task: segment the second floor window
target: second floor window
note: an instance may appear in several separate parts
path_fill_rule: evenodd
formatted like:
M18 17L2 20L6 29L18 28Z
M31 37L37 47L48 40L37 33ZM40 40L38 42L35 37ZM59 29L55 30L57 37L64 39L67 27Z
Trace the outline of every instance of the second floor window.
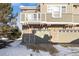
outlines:
M62 6L62 13L66 13L66 10L67 6Z
M30 14L29 12L28 16L28 20L31 21L36 21L37 15L35 14Z
M34 13L29 13L28 16L28 21L39 21L40 19L40 14Z
M55 18L61 18L62 16L62 7L60 6L48 5L47 10L48 13L52 13L52 17Z

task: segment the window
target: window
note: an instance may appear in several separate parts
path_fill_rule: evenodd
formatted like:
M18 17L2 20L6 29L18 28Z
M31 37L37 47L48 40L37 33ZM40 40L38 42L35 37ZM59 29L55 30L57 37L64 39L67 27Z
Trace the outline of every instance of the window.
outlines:
M73 5L73 7L77 8L78 5Z
M40 20L40 14L35 13L31 13L31 15L29 12L28 17L28 21L36 21Z
M54 7L53 8L52 13L52 17L55 18L61 18L61 14L62 14L60 6L56 6Z
M50 13L51 13L53 8L51 7L53 6L48 5L47 12Z
M75 33L77 30L74 30Z
M40 20L40 14L38 14L38 20Z
M37 14L33 14L33 19L37 19Z
M62 6L62 13L65 13L66 11L66 6Z
M37 15L35 14L28 14L28 20L31 21L36 21Z
M62 16L62 10L61 6L48 5L47 11L48 13L52 13L52 17L55 18L61 18Z
M73 30L70 30L70 32L73 32Z

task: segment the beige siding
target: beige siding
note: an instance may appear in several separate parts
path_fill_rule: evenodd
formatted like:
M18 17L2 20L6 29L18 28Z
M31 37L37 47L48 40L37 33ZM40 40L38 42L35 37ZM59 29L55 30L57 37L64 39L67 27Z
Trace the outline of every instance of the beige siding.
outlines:
M45 21L45 14L41 14L41 21Z
M61 18L54 18L52 17L52 13L47 13L47 5L49 5L45 3L43 4L44 3L40 4L40 11L41 17L40 15L41 18L40 19L41 21L45 21L45 12L46 14L46 18L47 22L73 22L71 21L76 22L78 23L79 21L79 7L76 8L72 6L75 4L51 4L54 5L66 5L67 7L67 9L65 13L63 13ZM36 13L35 10L30 10L26 11L23 11L21 17L21 21L24 21L25 23L25 17L24 13ZM26 19L27 22L27 17ZM27 14L25 15L27 16Z
M62 4L64 3L61 4L60 2L60 4L56 3L52 4L53 3L43 3L45 4L40 4L40 9L41 11L39 12L46 13L47 13L47 7L48 9L47 5L51 5L49 4L53 5L60 6L58 5L62 6L66 5L67 7L66 13L67 12L68 13L72 13L72 10L73 4L69 4L69 5L66 3Z
M75 8L74 6L72 10L73 12L71 13L75 14L79 14L79 7Z
M73 22L78 23L79 23L79 14L73 14Z
M68 29L58 28L54 28L52 27L50 31L51 31L52 38L51 41L55 43L71 43L71 42L76 40L79 39L79 31L78 30L79 28L75 29ZM59 32L59 30L66 30L63 32L64 31ZM70 31L67 32L67 30L72 30L72 32ZM76 33L75 31L76 29Z
M72 4L68 4L70 5L67 5L66 13L72 13L72 9L73 5Z
M27 33L31 34L32 33L32 29L28 28L30 29L23 29L22 33L23 32L24 35L26 33L29 34Z
M40 12L42 13L46 13L47 11L47 4L40 4Z
M58 34L59 36L58 32L58 28L53 28L49 31L52 31L50 32L52 37L50 41L52 42L56 42L55 43L59 41Z
M67 9L65 13L63 13L61 18L54 18L52 17L52 13L47 13L47 4L40 4L40 17L41 17L40 21L45 21L45 13L46 15L46 21L49 22L72 22L72 21L76 23L78 23L79 21L79 6L78 8L74 8L73 5L75 4L71 4L67 5ZM48 31L39 31L37 30L35 34L36 36L37 34L37 36L42 38L42 36L46 35L44 34L49 34L50 33L52 37L51 42L58 43L69 43L79 38L79 31L76 32L72 31L74 32L59 32L60 28L55 28L51 27L53 28ZM28 10L30 11L24 12L21 14L21 20L22 22L26 22L29 20L27 18L25 20L25 15L24 15L26 12L26 17L27 17L27 14L31 13L35 13L37 12L30 10L32 11ZM23 33L32 33L32 29L23 29ZM34 24L38 23L37 24L41 22L35 22L37 23L31 22L29 21L30 24ZM73 27L75 28L70 29L73 30L78 30L79 28ZM63 28L60 29L63 30ZM65 31L67 29L66 27ZM64 4L63 3L63 5L64 5Z
M49 22L77 22L78 24L79 20L79 14L75 14L67 13L62 14L62 17L60 18L53 18L51 13L49 14L50 13L46 14L46 21ZM21 13L21 21L23 22L28 21L27 17L28 13L26 13L26 20L25 17L25 13ZM42 18L39 18L39 23L41 21L45 21L45 14L43 13L39 15L42 15L40 17Z
M27 10L25 11L21 11L24 13L35 13L35 10Z
M64 33L63 31L59 32L60 29L63 30L65 29L62 28L53 28L55 27L52 28L47 30L41 29L42 30L37 30L36 31L34 35L38 36L39 38L44 38L44 37L47 33L48 36L52 36L52 37L50 41L54 43L71 43L71 42L76 40L79 39L79 31L76 31L76 32L73 30L78 30L79 28L77 29L68 29L73 31L72 32L68 31L70 32L67 32L66 28ZM32 34L33 34L32 31L32 30L36 30L34 29L30 28L31 29L25 29L23 30L23 34L29 34L27 33ZM42 39L40 39L40 40L41 40Z
M46 17L47 22L72 22L72 14L70 13L64 13L66 14L62 14L62 18L54 18L53 19L52 14L47 14Z
M79 32L63 32L59 33L59 38L58 42L65 43L69 43L79 38Z

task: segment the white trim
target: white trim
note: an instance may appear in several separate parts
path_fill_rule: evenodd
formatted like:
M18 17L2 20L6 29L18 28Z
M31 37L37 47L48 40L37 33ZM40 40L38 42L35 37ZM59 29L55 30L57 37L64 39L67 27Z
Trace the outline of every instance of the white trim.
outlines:
M57 30L57 41L59 41L59 30Z
M24 13L25 15L25 23L26 21L27 17L26 19L26 13Z
M45 15L45 21L47 21L46 18L46 12Z
M79 24L79 23L75 23L69 22L42 22L40 23L51 24L75 24L73 25Z
M38 16L39 13L35 14L37 15L37 17L36 21L38 22L39 21Z
M39 24L40 23L41 24L45 23L46 24L74 24L74 25L79 24L79 23L75 22L77 23L75 23L73 17L73 13L72 16L72 21L70 22L47 22L46 17L46 13L25 13L25 21L21 21L21 12L20 14L20 23L24 24L27 23L31 22L29 23L33 22ZM35 21L28 21L30 20L26 21L26 14L38 14L36 15L40 14L40 19L36 18L39 20ZM42 16L41 18L41 14L44 14L45 15L44 19L45 17L44 21L41 20ZM38 16L37 15L37 17L38 17Z
M67 5L62 5L62 7L65 6L66 8L64 12L63 11L63 7L62 9L62 13L67 13Z
M62 18L62 7L63 6L59 5L48 4L47 7L47 13L52 13L52 17L55 18ZM58 12L56 13L60 16L57 17L55 12ZM49 12L49 10L50 10L50 11Z
M74 24L74 18L73 15L74 17L73 10L72 8L72 21ZM73 9L73 5L71 6Z
M40 23L41 21L41 12L40 14Z

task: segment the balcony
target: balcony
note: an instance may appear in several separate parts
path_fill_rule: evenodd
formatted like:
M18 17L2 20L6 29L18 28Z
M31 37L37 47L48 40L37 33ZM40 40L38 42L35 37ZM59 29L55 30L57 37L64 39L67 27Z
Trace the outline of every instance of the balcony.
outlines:
M58 18L57 16L57 18L55 17L56 18L52 17L52 13L20 13L20 23L25 24L40 24L44 23L51 24L78 24L79 22L79 14L66 13L62 13L62 16Z
M46 14L42 13L21 13L20 16L20 23L21 23L24 24L22 23L29 24L38 24L46 21Z

